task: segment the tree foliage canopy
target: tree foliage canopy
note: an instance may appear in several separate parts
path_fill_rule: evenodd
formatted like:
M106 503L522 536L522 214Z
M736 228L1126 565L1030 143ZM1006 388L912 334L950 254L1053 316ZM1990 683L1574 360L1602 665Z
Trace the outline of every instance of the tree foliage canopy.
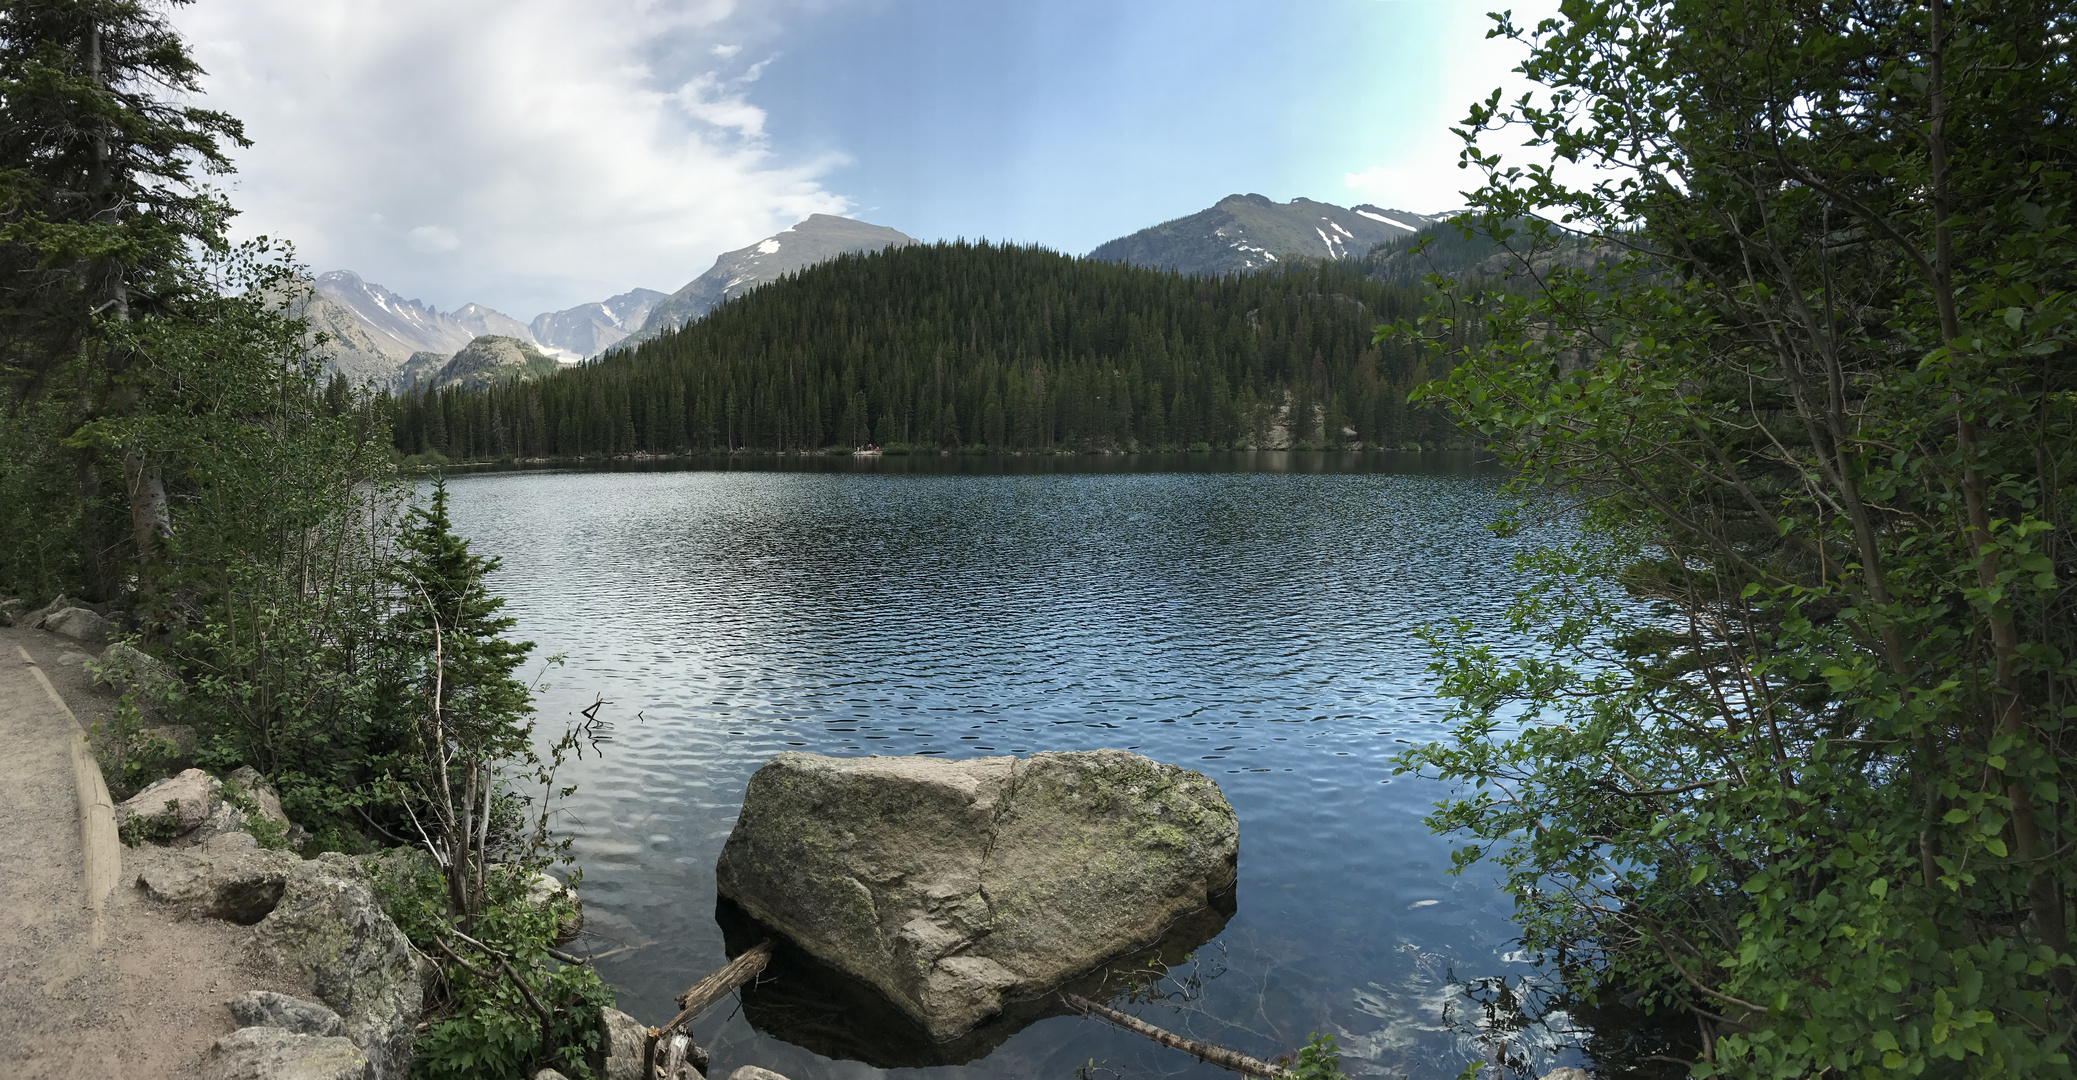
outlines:
M743 448L792 451L883 444L1002 450L1115 450L1263 444L1273 424L1286 426L1293 441L1341 446L1353 441L1395 446L1438 438L1451 430L1435 408L1406 409L1406 394L1428 375L1412 349L1370 342L1370 327L1418 309L1417 294L1366 279L1354 268L1333 264L1226 278L1195 278L1013 246L941 242L840 257L760 288L673 333L540 381L507 383L474 393L453 389L406 396L396 403L396 442L404 454L437 451L449 458L581 456Z
M1474 838L1461 859L1494 856L1511 874L1532 943L1571 955L1583 986L1637 990L1697 1018L1701 1075L2067 1076L2075 995L2068 928L2077 822L2068 766L2077 677L2070 535L2077 468L2077 250L2072 227L2072 4L2037 0L1565 0L1560 17L1526 28L1501 17L1494 33L1524 41L1541 96L1476 105L1464 129L1466 163L1485 172L1474 215L1531 265L1579 233L1631 255L1605 277L1552 266L1535 296L1470 302L1448 291L1398 336L1452 340L1474 321L1485 343L1427 392L1495 440L1520 473L1526 513L1577 513L1588 542L1535 558L1545 580L1514 611L1546 648L1514 663L1444 632L1438 668L1464 722L1453 741L1410 753L1403 764L1470 784L1431 821ZM1554 169L1514 166L1484 147L1495 131L1522 131L1596 179L1568 185Z

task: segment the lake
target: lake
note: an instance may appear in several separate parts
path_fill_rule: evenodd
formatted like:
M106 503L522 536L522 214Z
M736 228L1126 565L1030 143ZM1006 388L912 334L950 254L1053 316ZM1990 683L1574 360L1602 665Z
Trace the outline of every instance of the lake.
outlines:
M1266 1058L1296 1048L1315 1030L1337 1036L1349 1074L1443 1079L1502 1048L1524 1075L1587 1061L1580 1049L1593 1025L1550 999L1554 979L1522 954L1506 897L1488 871L1448 876L1450 844L1420 823L1444 788L1391 770L1393 753L1444 734L1418 629L1462 617L1504 648L1503 608L1520 583L1510 560L1535 537L1496 538L1485 526L1503 510L1498 469L1469 454L1263 453L1158 457L786 459L467 475L449 481L457 530L504 563L492 580L537 656L563 655L540 699L543 727L557 732L600 696L611 739L564 774L580 786L561 819L582 869L591 951L653 941L600 963L623 1008L652 1025L671 1016L673 996L726 961L713 870L752 771L779 751L969 757L1118 746L1202 772L1221 785L1242 829L1235 911L1221 929L1127 1008L1159 1026ZM934 1080L1230 1075L1094 1020L1062 1015L1036 1021L972 1062L936 1065L896 1047L826 1058L777 1011L722 1004L694 1025L715 1077L754 1063L802 1080L899 1074ZM1593 1056L1605 1059L1635 1040L1606 1020Z

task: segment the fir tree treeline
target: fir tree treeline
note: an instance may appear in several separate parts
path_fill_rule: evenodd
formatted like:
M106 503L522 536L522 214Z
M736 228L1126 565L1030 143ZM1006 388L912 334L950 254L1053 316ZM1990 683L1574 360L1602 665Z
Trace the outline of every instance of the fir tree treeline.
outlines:
M724 451L816 451L864 446L1087 452L1284 445L1398 445L1447 437L1454 430L1437 408L1407 405L1408 391L1429 377L1422 358L1405 346L1372 342L1375 326L1417 312L1421 297L1331 263L1247 276L1201 278L1076 258L1032 247L958 242L847 255L772 283L669 335L537 381L510 382L473 392L450 387L391 399L398 451L469 459Z

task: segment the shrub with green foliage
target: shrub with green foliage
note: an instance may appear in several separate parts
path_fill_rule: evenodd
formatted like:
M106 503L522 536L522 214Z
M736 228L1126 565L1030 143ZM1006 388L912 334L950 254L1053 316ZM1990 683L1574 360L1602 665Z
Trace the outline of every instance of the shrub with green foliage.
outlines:
M1548 516L1584 522L1587 539L1527 559L1544 581L1513 606L1514 625L1542 646L1516 659L1442 629L1436 670L1460 720L1452 739L1407 753L1401 764L1466 785L1430 822L1470 837L1459 864L1486 856L1505 868L1530 945L1567 955L1585 993L1620 991L1694 1018L1701 1076L2068 1077L2077 1000L2068 927L2077 876L2077 805L2067 781L2077 707L2077 595L2070 538L2077 498L2077 236L2071 232L2077 158L2077 8L2066 2L1845 3L1828 0L1567 0L1559 17L1527 29L1500 18L1497 32L1530 45L1524 69L1548 94L1473 108L1464 159L1487 173L1474 218L1528 261L1572 239L1551 218L1630 255L1606 277L1555 269L1536 296L1464 298L1444 285L1428 317L1388 332L1452 340L1472 320L1485 342L1426 393L1497 442L1527 500L1516 525ZM1481 137L1523 128L1562 158L1601 168L1590 187L1502 162Z

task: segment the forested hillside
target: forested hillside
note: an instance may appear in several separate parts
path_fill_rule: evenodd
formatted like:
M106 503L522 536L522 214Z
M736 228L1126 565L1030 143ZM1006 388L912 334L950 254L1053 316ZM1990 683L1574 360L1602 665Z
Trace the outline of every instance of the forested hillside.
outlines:
M548 378L466 391L452 387L391 400L398 450L457 459L551 457L720 450L812 451L865 446L1093 451L1197 447L1398 445L1447 437L1453 430L1438 409L1406 405L1408 391L1429 375L1411 349L1371 343L1374 328L1418 309L1416 293L1366 279L1356 268L1314 265L1277 273L1201 278L1077 258L1028 247L940 243L843 256L773 283L676 332Z

